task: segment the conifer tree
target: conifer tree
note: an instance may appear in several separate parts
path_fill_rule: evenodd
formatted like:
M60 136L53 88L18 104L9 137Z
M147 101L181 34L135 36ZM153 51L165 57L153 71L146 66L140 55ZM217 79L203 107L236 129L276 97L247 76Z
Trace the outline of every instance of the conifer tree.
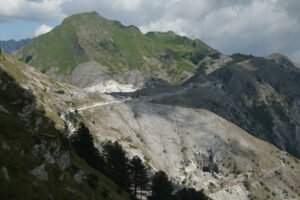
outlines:
M140 158L137 156L135 156L131 159L130 164L130 173L131 183L133 190L134 197L138 196L137 195L137 191L138 189L144 191L142 190L147 190L148 188L149 179L147 173L147 169Z
M88 128L86 127L84 123L81 122L79 128L76 132L71 138L71 141L78 155L84 159L89 165L100 171L103 173L107 172L105 167L106 166L105 161L103 157L95 146L94 147L93 139Z
M160 171L156 173L155 174L152 180L152 184L151 191L152 193L150 197L149 196L149 200L170 200L172 199L173 185L164 171Z
M204 194L203 190L199 191L194 190L196 189L190 188L184 188L180 190L175 194L173 199L176 200L208 200L209 198Z
M111 141L104 145L104 147L107 165L107 174L116 184L122 188L127 191L129 191L130 186L129 167L129 161L127 157L125 152L120 144L117 141L113 143Z

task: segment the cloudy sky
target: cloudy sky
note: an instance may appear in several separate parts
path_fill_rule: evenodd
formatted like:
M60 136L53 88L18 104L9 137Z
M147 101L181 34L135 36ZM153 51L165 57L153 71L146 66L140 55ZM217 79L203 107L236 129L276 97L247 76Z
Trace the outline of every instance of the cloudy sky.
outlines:
M230 54L234 52L264 56L276 52L280 52L287 55L300 64L300 0L2 0L6 2L0 4L0 40L16 39L37 36L51 30L51 28L61 23L62 19L70 15L77 13L91 11L96 11L104 17L121 21L125 25L133 24L140 28L143 32L152 31L165 31L172 30L181 35L185 35L192 38L199 38L213 47L226 54Z

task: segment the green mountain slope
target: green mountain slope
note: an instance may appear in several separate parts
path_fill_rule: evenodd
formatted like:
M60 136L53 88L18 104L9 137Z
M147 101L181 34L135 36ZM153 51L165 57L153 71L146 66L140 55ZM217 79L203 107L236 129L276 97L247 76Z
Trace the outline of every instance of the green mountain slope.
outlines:
M54 67L56 76L60 75L70 75L78 64L90 61L95 61L105 67L105 70L109 73L120 76L123 82L138 84L132 81L126 72L136 70L146 77L154 77L162 79L174 84L182 82L193 75L200 61L205 57L210 56L214 58L219 57L220 53L198 40L193 40L176 35L172 32L162 33L156 32L152 32L145 35L137 28L133 26L123 26L120 22L108 20L102 17L95 12L74 15L65 19L62 23L50 32L35 39L32 43L15 54L21 60L45 72Z
M45 110L37 108L37 104L32 90L28 89L23 89L15 79L4 70L7 68L14 68L18 61L12 62L12 58L2 52L0 56L0 128L0 199L101 199L129 199L125 192L121 192L115 184L110 180L86 164L83 160L79 158L66 138L54 127L54 122L45 116ZM23 74L20 71L19 75Z

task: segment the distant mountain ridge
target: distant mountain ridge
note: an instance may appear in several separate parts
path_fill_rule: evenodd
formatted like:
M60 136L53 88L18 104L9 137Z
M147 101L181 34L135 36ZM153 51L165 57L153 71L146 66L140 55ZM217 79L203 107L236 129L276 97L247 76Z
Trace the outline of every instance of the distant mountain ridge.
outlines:
M180 84L192 76L199 68L211 65L215 68L219 67L223 63L231 59L197 39L193 40L186 37L179 36L172 32L152 32L144 34L134 26L124 26L119 22L105 19L95 12L74 15L67 18L58 26L48 33L38 37L29 45L14 54L19 59L35 67L41 71L64 81L80 87L92 86L112 79L122 84L130 84L139 87L152 78L157 78L165 81L171 84Z
M25 39L22 39L17 41L12 39L10 40L5 41L5 40L0 41L0 48L6 52L6 53L10 54L18 50L31 43L34 39L35 38L29 38Z

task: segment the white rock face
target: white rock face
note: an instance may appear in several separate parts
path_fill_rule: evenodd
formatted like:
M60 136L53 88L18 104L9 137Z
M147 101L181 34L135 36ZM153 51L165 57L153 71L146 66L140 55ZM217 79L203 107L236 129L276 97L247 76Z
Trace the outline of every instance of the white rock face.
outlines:
M200 62L203 63L205 63L203 62L210 63L206 66L207 68L206 73L208 74L216 70L225 65L233 59L228 56L221 54L219 58L220 59L213 59L209 57L208 56L203 59L204 60Z
M268 160L268 154L270 146L248 134L233 124L218 116L206 110L193 109L173 106L153 104L137 100L126 103L113 104L105 106L82 110L82 114L90 117L86 124L98 137L100 141L111 140L118 140L132 156L137 155L152 166L153 170L163 170L177 183L192 186L198 189L204 188L207 189L211 186L219 188L222 182L231 183L226 187L231 189L229 194L225 189L217 190L213 199L222 199L223 195L227 199L247 199L248 191L244 188L242 183L245 177L241 176L234 178L234 174L224 176L228 171L221 163L231 157L230 163L235 163L241 168L248 172L255 168L255 163L250 162L253 159L260 159L257 155L263 156L266 161L270 166L265 167L281 166L281 162ZM203 168L210 156L211 151L214 163L218 165L221 173L215 173L203 172Z
M39 158L43 158L46 163L52 164L56 164L63 170L64 170L69 166L70 160L70 155L68 151L63 151L60 147L57 142L52 142L47 148L46 143L47 142L43 142L40 144L35 145L32 151L32 153L35 157Z
M74 133L75 133L76 129L75 125L73 123L70 119L70 112L65 112L59 117L61 117L64 123L65 129L67 130L65 130L68 138L69 137Z
M10 181L10 178L6 167L2 166L1 170L2 174L7 181Z
M11 150L10 146L6 143L3 141L2 145L2 149L9 151Z
M81 170L80 170L74 175L74 179L77 184L82 184L83 180L86 179L86 178L83 171Z
M208 196L215 200L248 200L247 193L244 188L238 185L234 185L236 186L230 187L210 195Z
M4 106L0 105L0 112L2 112L6 114L9 114L9 111L6 110Z
M90 87L84 89L90 92L99 92L104 93L121 92L133 92L137 90L139 88L134 87L134 85L130 84L120 84L113 80L110 80L108 81L94 85Z
M41 166L37 167L30 171L31 174L35 176L41 180L46 181L48 180L48 174L45 169L46 164L42 164Z

